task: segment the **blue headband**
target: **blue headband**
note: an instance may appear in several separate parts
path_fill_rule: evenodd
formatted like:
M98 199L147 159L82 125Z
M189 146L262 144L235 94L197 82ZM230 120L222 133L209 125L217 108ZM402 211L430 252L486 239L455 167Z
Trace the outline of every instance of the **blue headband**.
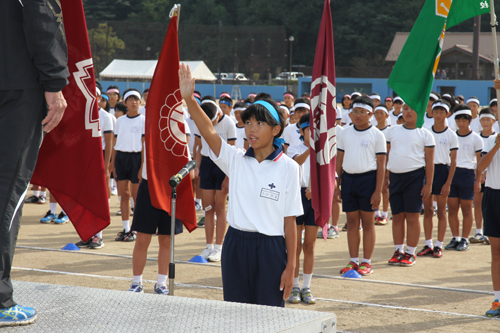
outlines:
M102 95L103 99L104 98L108 101L109 101L109 97L106 95Z
M276 120L279 125L281 125L280 119L278 114L275 108L268 102L261 100L258 101L253 104L258 104L264 106L269 112L274 119ZM282 138L276 138L273 140L273 144L277 146L279 149L285 142L286 141Z
M251 106L253 104L251 103L245 103L246 106Z
M197 101L200 106L201 104L201 102L199 98L195 96L195 100Z
M310 122L305 122L300 125L301 129L306 129L304 128L310 127Z
M220 104L225 104L231 107L232 107L232 104L229 102L224 100L220 100L219 103Z

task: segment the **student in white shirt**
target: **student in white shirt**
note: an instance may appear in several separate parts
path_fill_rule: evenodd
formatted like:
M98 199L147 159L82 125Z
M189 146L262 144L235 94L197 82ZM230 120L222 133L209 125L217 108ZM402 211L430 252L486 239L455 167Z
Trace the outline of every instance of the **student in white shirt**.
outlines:
M110 85L107 89L106 93L109 99L110 107L109 113L114 116L115 116L115 108L116 104L120 101L120 91L118 87L114 85Z
M351 105L353 100L361 96L361 93L357 92L353 92L350 96L350 104L347 111L342 113L342 117L341 124L342 126L351 125L352 123L351 116L350 118L350 113L352 110Z
M284 128L283 137L285 141L285 151L289 146L294 145L299 145L302 143L300 139L300 135L298 125L298 123L294 123L290 122L290 124ZM306 99L302 98L298 98L295 102L294 107L294 116L297 121L305 114L310 112L310 102Z
M478 98L474 96L468 98L466 103L469 107L471 111L472 117L472 119L469 126L471 130L477 133L478 133L482 130L481 125L479 119L479 114L480 102Z
M237 102L234 106L233 111L234 117L236 120L236 125L235 123L237 137L235 145L237 149L238 148L247 150L249 147L248 142L246 138L245 131L245 125L242 120L241 117L242 112L246 110L245 104L242 102Z
M393 236L395 248L395 253L389 261L389 265L413 266L415 262L415 254L420 235L420 224L419 217L422 204L431 194L434 169L434 151L435 143L434 138L428 130L416 127L417 119L417 113L408 105L404 103L403 108L404 125L392 127L386 133L388 156L386 183L389 187L391 209L393 214ZM405 230L405 219L407 232L407 244L406 251L404 251Z
M375 127L381 131L384 135L384 141L385 139L385 132L390 128L387 124L387 119L389 118L389 114L388 107L382 104L374 108L376 109L374 111L373 119L375 119L377 123ZM386 225L388 221L389 196L388 189L387 188L382 191L382 203L383 209L381 213L378 206L375 214L375 225Z
M453 238L445 248L447 250L454 249L460 251L468 250L469 246L468 238L472 229L473 219L472 205L474 197L474 185L476 172L477 162L480 158L480 155L483 148L483 142L479 135L469 128L472 118L470 107L466 105L458 105L455 110L455 119L458 129L457 134L458 136L459 148L457 156L457 167L451 185L448 201L449 223ZM462 238L460 238L459 227L460 227L459 212L461 207L463 217Z
M342 125L342 121L344 114L347 115L350 111L351 99L351 95L347 94L342 97L341 103L341 107L337 107L337 115L336 119L337 121L337 125Z
M233 101L230 96L229 93L222 93L220 97L219 102L219 106L223 113L228 117L235 123L237 122L233 114Z
M360 96L353 101L353 109L351 113L354 125L343 130L337 141L337 153L336 170L338 177L335 193L342 197L342 207L347 217L347 232L350 260L347 266L340 271L341 275L353 269L362 275L369 275L373 273L371 258L374 249L376 236L374 222L375 211L380 205L385 169L386 155L387 149L384 136L378 129L370 124L370 119L373 113L373 102L368 96ZM359 247L361 239L360 232L360 219L363 227L363 261L359 262Z
M144 116L146 116L146 106L149 93L149 88L146 88L143 92L144 106L139 109L139 113L143 115Z
M433 233L433 221L434 209L432 196L429 196L424 202L424 222L425 246L416 256L432 256L435 258L442 258L443 243L448 223L447 218L446 206L452 180L455 172L458 146L458 138L454 131L446 126L446 121L450 108L450 104L443 99L439 99L432 105L432 112L434 121L434 125L429 128L434 138L436 145L434 157L434 176L432 184L432 193L435 197L437 202L438 232L436 244L433 247L432 231Z
M398 125L397 121L399 116L402 112L402 107L404 103L401 97L400 98L399 96L394 98L393 105L394 109L393 110L389 112L389 116L391 127L394 127Z
M222 274L224 301L230 301L283 307L292 289L295 265L296 245L296 228L295 217L303 214L300 197L299 169L298 164L282 153L281 149L282 141L278 139L284 126L284 120L280 109L272 100L266 101L258 100L241 115L245 123L247 137L252 147L245 153L224 142L215 130L211 121L193 99L194 83L189 67L182 64L179 72L181 93L187 104L190 114L210 148L210 157L230 178L229 186L230 202L228 214L229 229L226 235L222 258Z
M434 123L434 121L432 117L432 107L433 103L439 99L440 99L440 95L439 94L435 92L431 92L429 98L427 105L426 112L424 116L424 123L422 127L425 128L430 128Z

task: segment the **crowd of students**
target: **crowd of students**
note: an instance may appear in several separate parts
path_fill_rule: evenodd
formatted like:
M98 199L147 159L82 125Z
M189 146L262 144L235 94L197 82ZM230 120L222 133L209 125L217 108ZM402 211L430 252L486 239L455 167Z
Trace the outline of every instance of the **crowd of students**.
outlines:
M348 220L343 228L347 233L350 261L339 273L344 274L352 270L367 276L374 272L371 261L376 242L376 226L386 225L391 218L395 252L388 260L389 265L414 266L418 257L429 256L441 259L444 250L467 251L470 243L492 244L492 273L496 299L487 315L500 316L500 267L500 228L496 225L500 215L496 201L500 200L499 156L496 152L500 146L496 98L484 109L476 97L430 94L423 126L417 127L417 113L399 97L381 99L378 93L367 95L356 92L343 96L337 110L337 178L330 222L327 233L328 238L339 237L340 204ZM310 99L308 93L299 98L287 90L281 102L275 102L267 93L251 94L244 100L234 101L229 93L224 92L217 98L196 92L188 69L182 66L180 73L181 92L187 106L184 111L189 150L198 166L192 174L196 210L204 210L198 226L204 228L207 243L200 255L210 261L221 261L225 300L281 306L283 302L315 304L311 290L315 241L324 235L315 223L309 186L310 168L309 153ZM147 185L144 138L148 90L128 89L121 94L117 86L109 86L105 94L98 83L97 95L102 133L102 145L108 183L108 198L118 193L123 229L114 240L135 243L133 259L133 280L129 291L143 292L142 276L152 235L159 234L158 279L154 292L168 295L166 284L170 254L170 216L152 206ZM50 211L41 219L42 223L66 223L68 219L64 212L56 215L57 202L51 198ZM87 242L79 241L78 246L96 249L104 246L102 231ZM45 203L45 189L36 188L26 202ZM425 245L417 252L421 234L420 215L423 215ZM300 255L303 251L303 284L299 283ZM444 240L448 225L453 237L445 247ZM438 219L437 235L433 237L433 215ZM182 223L176 220L176 233L182 232ZM361 239L364 243L362 260L359 254ZM470 236L475 219L476 232ZM459 218L460 210L463 217L462 225ZM389 203L393 214L389 218Z

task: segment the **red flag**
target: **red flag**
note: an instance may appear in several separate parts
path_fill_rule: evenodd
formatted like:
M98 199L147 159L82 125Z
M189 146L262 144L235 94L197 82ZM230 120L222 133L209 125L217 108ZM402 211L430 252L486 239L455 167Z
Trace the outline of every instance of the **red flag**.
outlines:
M178 22L178 12L181 8L176 5L172 11L168 29L150 87L146 113L146 129L145 138L146 144L147 176L152 205L167 212L171 213L171 188L168 183L169 179L179 171L183 166L189 162L188 154L188 145L186 136L183 116L182 99L179 88L179 61L178 34L177 28ZM190 177L186 177L177 187L176 218L180 219L190 232L197 228L194 202L194 196Z
M32 183L48 188L69 217L81 239L86 241L110 224L110 217L103 157L100 126L96 96L96 91L94 71L82 1L78 0L61 0L61 7L64 19L64 27L68 50L68 67L70 72L69 83L62 91L67 101L68 105L63 118L57 127L44 137L32 179Z
M325 0L323 15L320 27L316 49L311 88L312 120L310 128L311 132L311 182L312 206L315 212L315 219L318 226L323 227L323 234L326 239L326 226L331 214L332 203L335 186L336 154L336 103L335 70L333 32L330 5L330 0Z

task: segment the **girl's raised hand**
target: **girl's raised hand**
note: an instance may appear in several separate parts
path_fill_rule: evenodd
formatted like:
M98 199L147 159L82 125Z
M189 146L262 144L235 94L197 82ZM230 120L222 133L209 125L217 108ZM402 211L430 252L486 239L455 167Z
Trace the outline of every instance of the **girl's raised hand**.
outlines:
M189 65L186 66L183 62L179 69L179 86L182 98L186 100L192 97L195 87L195 80L192 76Z

